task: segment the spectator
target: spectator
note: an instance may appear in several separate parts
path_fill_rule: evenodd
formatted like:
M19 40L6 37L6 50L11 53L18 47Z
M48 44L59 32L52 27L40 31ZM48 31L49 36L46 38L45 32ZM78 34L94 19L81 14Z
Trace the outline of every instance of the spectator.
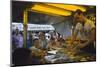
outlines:
M12 50L16 49L16 45L15 40L16 42L15 37L15 31L12 31Z
M34 45L30 48L32 50L32 54L34 59L32 60L34 60L34 64L41 64L41 60L43 60L46 53L44 53L46 52L40 49L39 40L38 39L34 39L33 42Z
M19 40L17 48L22 48L23 46L23 34L20 30L19 36L18 34L19 39L17 40Z
M29 49L32 45L32 42L33 38L32 37L32 33L30 32L28 32L27 37L27 46Z
M16 28L15 33L13 36L15 42L16 48L18 47L19 43L19 30L20 29Z
M56 46L57 48L56 43L54 38L51 38L48 44L47 48L51 50L55 48Z
M43 32L39 32L39 40L41 49L46 49L47 47L47 41L45 37L45 33Z

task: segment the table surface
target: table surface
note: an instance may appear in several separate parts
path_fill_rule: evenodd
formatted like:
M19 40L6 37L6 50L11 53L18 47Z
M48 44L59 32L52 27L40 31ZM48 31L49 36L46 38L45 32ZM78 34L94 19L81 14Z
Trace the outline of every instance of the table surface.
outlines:
M66 62L81 62L81 61L83 62L83 61L87 61L88 62L88 61L95 61L96 60L96 55L92 55L88 53L85 53L85 52L76 49L76 50L71 49L70 47L67 46L67 47L61 47L61 48L55 47L55 50L54 49L53 50L51 50L51 55L53 51L53 55L56 55L56 52L59 53L63 54L64 56L68 57L70 60L72 60L72 61L67 60ZM55 58L50 61L55 60L55 62L54 63L60 63L59 62L55 60ZM51 56L49 55L48 54L41 58L44 59L45 58L45 56ZM48 53L48 52L50 53L50 51L49 50L46 50L46 53ZM62 63L64 62L61 59ZM75 42L79 42L79 41L75 41ZM72 43L71 45L73 45ZM50 63L52 63L51 61ZM55 52L55 51L57 51ZM42 53L41 53L42 54Z

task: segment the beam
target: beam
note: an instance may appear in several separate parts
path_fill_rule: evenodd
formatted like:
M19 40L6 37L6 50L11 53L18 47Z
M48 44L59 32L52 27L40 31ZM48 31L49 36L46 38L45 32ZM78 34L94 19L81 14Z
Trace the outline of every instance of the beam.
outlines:
M70 16L71 14L71 12L66 10L55 8L57 7L52 7L44 4L38 3L34 5L31 9L32 11L36 11L41 12L45 14L54 15L52 14L56 15L65 16Z

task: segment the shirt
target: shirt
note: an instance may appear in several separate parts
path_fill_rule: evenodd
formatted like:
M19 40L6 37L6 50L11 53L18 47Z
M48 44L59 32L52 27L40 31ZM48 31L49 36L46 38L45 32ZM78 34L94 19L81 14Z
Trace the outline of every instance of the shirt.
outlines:
M81 23L77 23L75 28L75 32L78 31L78 36L80 36L81 38L83 38L83 39L86 38L87 39L88 38L89 39L89 37L92 37L90 36L91 30L94 28L95 28L95 25L94 22L88 19L86 19L86 22L84 24L84 26ZM82 31L82 30L84 30ZM84 32L83 32L84 31Z

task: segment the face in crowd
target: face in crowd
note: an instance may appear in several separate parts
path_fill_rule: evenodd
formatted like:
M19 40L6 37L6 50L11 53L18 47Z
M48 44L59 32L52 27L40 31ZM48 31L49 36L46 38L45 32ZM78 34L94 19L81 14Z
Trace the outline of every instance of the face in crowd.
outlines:
M39 44L39 40L37 39L36 39L32 42L34 42L34 45L36 48L40 48Z
M40 39L44 39L45 37L45 33L43 32L39 32L39 37Z

